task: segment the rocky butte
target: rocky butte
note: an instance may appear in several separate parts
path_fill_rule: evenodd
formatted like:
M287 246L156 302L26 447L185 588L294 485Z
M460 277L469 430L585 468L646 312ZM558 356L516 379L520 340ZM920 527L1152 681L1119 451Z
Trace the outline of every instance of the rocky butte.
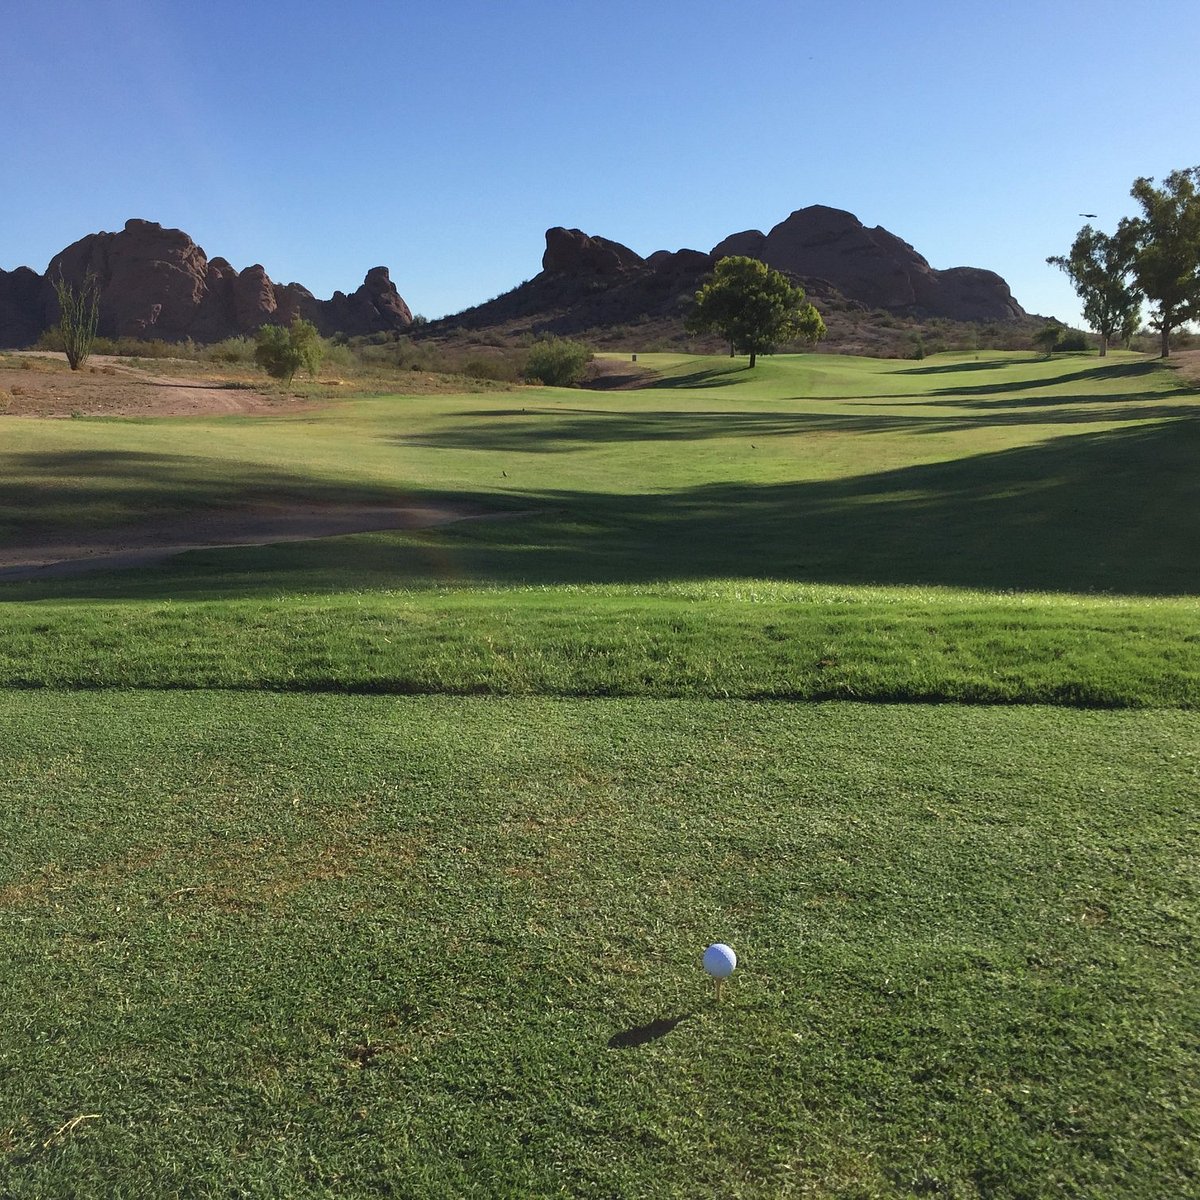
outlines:
M618 242L560 226L548 230L541 270L534 278L493 300L430 324L422 333L435 336L456 330L500 329L507 336L533 331L623 338L637 325L682 331L682 321L700 284L719 258L732 254L756 257L800 282L823 313L885 313L919 321L943 318L959 322L1022 322L1028 318L999 274L969 266L937 270L909 244L881 227L867 228L850 212L819 205L798 209L768 232L749 230L730 235L707 252L696 250L658 251L645 258ZM312 321L323 334L358 335L409 330L413 316L383 266L371 269L358 290L322 301L298 283L275 284L258 264L237 272L224 258L208 258L186 233L143 220L130 220L122 232L89 234L54 257L44 276L26 268L0 273L0 346L27 346L58 319L52 280L61 275L74 285L93 272L101 283L100 332L105 335L213 342L234 334L251 334L265 323L287 324L295 314Z
M507 294L429 326L432 333L454 328L479 329L502 326L515 333L524 328L561 334L581 333L613 326L680 320L690 308L695 291L719 259L732 254L756 257L801 283L814 303L864 311L880 310L915 319L943 318L961 322L1019 322L1028 318L1002 277L990 271L969 267L935 270L913 247L882 227L867 228L850 212L818 205L797 210L766 233L755 229L730 235L706 253L696 250L658 251L644 258L622 244L575 229L548 229L541 273Z
M100 282L100 335L214 342L230 336L252 334L265 323L286 324L296 315L312 321L325 336L337 332L354 335L403 330L412 324L412 314L383 266L369 270L361 287L349 294L338 291L328 300L320 300L298 283L275 284L259 264L237 271L223 257L210 258L185 232L148 221L131 218L120 233L91 233L54 256L44 276L22 266L11 272L0 271L0 346L27 346L57 321L58 308L52 281L61 277L77 287L90 273Z

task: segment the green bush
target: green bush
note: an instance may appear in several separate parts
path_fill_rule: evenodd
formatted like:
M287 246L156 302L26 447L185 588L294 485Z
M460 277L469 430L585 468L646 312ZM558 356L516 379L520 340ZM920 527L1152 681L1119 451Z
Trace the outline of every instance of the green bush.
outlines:
M591 351L583 344L566 339L552 337L535 343L530 349L523 374L527 380L551 386L570 386L578 382L592 357Z
M199 356L207 361L231 364L249 364L255 361L256 346L254 341L244 336L233 336L208 346L201 351Z
M471 378L512 383L517 381L525 372L524 354L508 352L504 354L487 356L476 355L467 358L462 367L462 373Z
M257 331L254 361L270 375L288 384L298 369L303 368L314 378L323 358L325 345L316 328L311 322L295 317L289 326L265 325Z
M1092 348L1088 337L1083 331L1067 328L1059 338L1055 349L1063 351L1085 351Z

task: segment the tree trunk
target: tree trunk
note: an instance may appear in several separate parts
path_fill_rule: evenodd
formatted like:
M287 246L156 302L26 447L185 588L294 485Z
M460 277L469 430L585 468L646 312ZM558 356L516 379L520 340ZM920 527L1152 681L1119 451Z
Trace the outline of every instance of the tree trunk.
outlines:
M1164 359L1169 358L1170 354L1169 340L1170 330L1164 318L1164 321L1161 330L1161 357Z
M756 352L752 349L749 353L749 368L752 369L755 367L756 361Z
M1108 348L1108 336L1104 334L1100 334L1099 357L1106 357Z

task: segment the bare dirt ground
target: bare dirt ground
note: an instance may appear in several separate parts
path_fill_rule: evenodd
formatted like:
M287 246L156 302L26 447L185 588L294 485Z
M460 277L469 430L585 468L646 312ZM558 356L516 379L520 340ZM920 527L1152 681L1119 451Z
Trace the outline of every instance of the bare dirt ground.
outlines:
M266 413L303 410L307 403L287 395L271 394L240 383L198 376L157 374L133 367L119 357L93 356L78 372L69 370L62 355L34 352L7 353L0 360L0 416L67 418L74 416L168 417Z
M470 519L499 519L520 514L490 514L477 509L353 504L295 504L200 512L184 518L159 519L31 544L0 546L0 581L46 578L144 566L189 550L270 544L393 529L419 529ZM309 401L190 374L165 375L135 368L120 359L95 356L78 372L70 371L61 355L24 352L0 355L0 415L65 419L78 414L118 417L165 417L302 412L314 406Z

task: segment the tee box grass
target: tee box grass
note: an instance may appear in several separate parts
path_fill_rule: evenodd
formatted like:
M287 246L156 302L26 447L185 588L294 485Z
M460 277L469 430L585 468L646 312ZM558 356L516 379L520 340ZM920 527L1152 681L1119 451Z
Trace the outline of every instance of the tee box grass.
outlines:
M449 1196L1198 1197L1196 792L1200 791L1197 397L1168 367L1132 356L1055 358L979 353L904 363L805 354L758 362L639 354L659 375L637 392L554 391L361 398L279 418L4 421L0 522L10 541L240 504L413 501L508 515L506 520L183 555L152 569L0 584L0 1001L9 1030L0 1047L0 1194L16 1196ZM699 960L709 941L732 944L740 963L717 1008Z

